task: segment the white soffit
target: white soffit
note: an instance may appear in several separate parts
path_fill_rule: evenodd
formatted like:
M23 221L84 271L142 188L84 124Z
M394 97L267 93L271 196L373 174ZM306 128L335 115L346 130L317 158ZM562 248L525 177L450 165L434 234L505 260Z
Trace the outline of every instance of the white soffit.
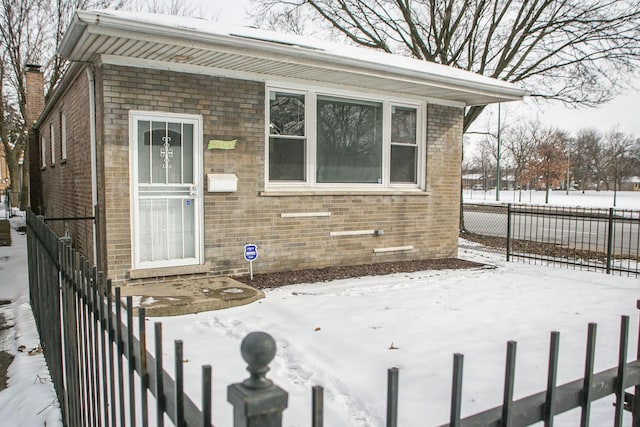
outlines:
M313 39L244 27L226 27L211 21L161 15L108 11L78 12L74 18L60 48L60 55L73 61L97 61L100 56L119 57L124 60L157 63L180 65L186 70L191 66L203 73L209 67L216 76L226 69L234 76L264 76L261 80L274 79L293 79L365 89L386 91L415 96L421 96L470 105L481 105L522 99L526 92L515 85L462 70L363 48L333 44Z

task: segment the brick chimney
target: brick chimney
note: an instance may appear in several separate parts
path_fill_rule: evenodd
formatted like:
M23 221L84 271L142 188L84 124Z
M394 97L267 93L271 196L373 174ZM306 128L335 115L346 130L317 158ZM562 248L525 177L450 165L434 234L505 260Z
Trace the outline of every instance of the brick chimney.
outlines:
M40 65L27 64L25 72L26 118L28 134L28 143L25 152L25 160L27 160L23 165L23 176L28 179L23 179L23 186L22 190L23 200L23 207L30 206L33 211L43 215L42 180L40 171L41 161L40 156L41 154L38 133L34 126L44 108L44 76Z
M40 65L28 64L27 63L25 73L26 108L26 118L27 124L30 128L39 117L44 108L44 76Z

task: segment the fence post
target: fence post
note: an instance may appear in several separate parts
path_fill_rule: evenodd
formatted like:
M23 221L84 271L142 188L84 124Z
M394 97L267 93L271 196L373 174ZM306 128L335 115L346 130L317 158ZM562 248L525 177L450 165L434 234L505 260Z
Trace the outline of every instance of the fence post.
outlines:
M508 204L507 205L507 226L506 247L506 262L510 261L510 257L511 235L511 224L512 204L510 203Z
M636 385L634 389L634 394L631 398L631 402L632 423L632 427L640 427L640 385ZM640 359L640 340L639 340L637 346L636 360ZM637 300L636 306L640 311L640 300ZM639 328L639 337L640 339L640 326Z
M288 393L265 377L269 369L269 364L275 356L276 350L275 340L268 334L263 332L252 332L245 337L241 344L241 355L248 364L247 368L251 377L240 383L232 384L228 386L227 400L234 406L234 427L282 427L282 414L288 404Z
M613 220L614 216L614 208L609 208L608 226L607 247L606 274L611 274L611 269L613 241L613 234L614 224Z

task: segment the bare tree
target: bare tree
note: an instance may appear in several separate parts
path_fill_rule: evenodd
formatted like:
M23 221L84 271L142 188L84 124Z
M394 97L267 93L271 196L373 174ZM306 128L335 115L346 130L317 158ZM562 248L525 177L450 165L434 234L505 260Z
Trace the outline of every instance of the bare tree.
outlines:
M574 149L572 150L571 165L574 176L574 178L583 192L590 187L594 182L597 186L605 179L604 172L604 161L602 140L602 136L596 129L583 129L578 131L574 143Z
M55 54L76 9L121 7L123 0L0 0L0 51L2 55L0 70L2 105L2 113L0 117L0 136L10 172L11 188L14 193L28 194L28 159L24 158L27 139L27 128L32 125L26 121L26 88L24 82L25 64L38 64L44 66L47 98L61 77L67 64ZM23 164L22 188L19 188L18 163L22 158Z
M304 35L308 33L308 27L306 24L310 18L303 15L303 11L299 8L294 8L282 10L275 8L259 8L249 14L257 27L276 31L280 31L300 35Z
M613 206L616 207L617 192L620 188L621 181L625 178L633 176L636 171L635 167L636 165L633 157L636 141L630 136L616 130L612 130L606 134L604 139L607 177L609 181L613 182L614 197Z
M2 37L0 44L0 49L3 53L1 70L2 100L1 133L2 145L9 169L12 193L18 194L25 189L19 187L21 181L18 176L20 158L23 156L27 141L26 104L26 90L23 78L24 65L28 63L40 63L43 57L41 54L45 49L38 49L50 42L41 28L51 28L44 10L49 8L49 4L44 1L1 0L0 19L0 33ZM24 159L24 169L23 186L28 180L28 161ZM14 207L18 199L14 198Z
M124 10L125 9L157 14L163 14L175 16L193 16L202 17L206 15L206 13L202 6L197 6L197 2L188 2L185 0L169 0L165 1L161 0L136 0L138 1L128 2L127 5L123 5Z
M523 183L527 180L522 180L528 164L534 154L537 144L541 141L543 130L539 121L528 121L512 127L505 132L504 139L505 150L510 158L513 168L514 181L519 188L522 188ZM519 201L521 201L521 191L519 194Z
M14 177L11 180L11 191L15 194L20 193L20 180L15 178L19 176L19 169L20 157L26 141L26 135L23 135L24 130L20 123L20 115L16 108L15 103L9 102L9 97L5 95L4 85L0 85L0 139L10 177ZM0 62L0 81L4 81L5 71L4 63ZM13 201L13 207L16 207L18 201L16 197Z
M255 14L290 14L299 9L321 19L346 38L356 44L384 51L403 54L427 61L441 63L510 82L519 83L530 91L533 96L590 106L598 105L615 97L624 87L625 75L633 72L640 58L640 3L636 0L480 0L255 0ZM465 132L483 110L484 106L473 106L466 110L464 125Z

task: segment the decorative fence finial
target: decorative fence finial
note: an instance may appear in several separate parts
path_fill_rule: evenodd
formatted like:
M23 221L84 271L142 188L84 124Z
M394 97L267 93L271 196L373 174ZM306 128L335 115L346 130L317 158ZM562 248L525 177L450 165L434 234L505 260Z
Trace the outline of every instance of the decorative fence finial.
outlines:
M274 359L276 352L276 344L274 339L268 334L264 332L251 332L241 342L241 355L248 365L247 369L251 377L240 383L231 384L227 390L227 398L234 408L234 427L282 427L282 414L288 404L288 393L265 377L269 369L269 363Z
M260 389L267 388L273 385L272 381L266 378L266 374L269 370L269 363L274 359L276 352L276 344L274 339L268 334L264 332L251 332L243 340L241 344L241 354L243 358L248 364L247 370L249 371L251 376L243 382L243 385L251 389Z

